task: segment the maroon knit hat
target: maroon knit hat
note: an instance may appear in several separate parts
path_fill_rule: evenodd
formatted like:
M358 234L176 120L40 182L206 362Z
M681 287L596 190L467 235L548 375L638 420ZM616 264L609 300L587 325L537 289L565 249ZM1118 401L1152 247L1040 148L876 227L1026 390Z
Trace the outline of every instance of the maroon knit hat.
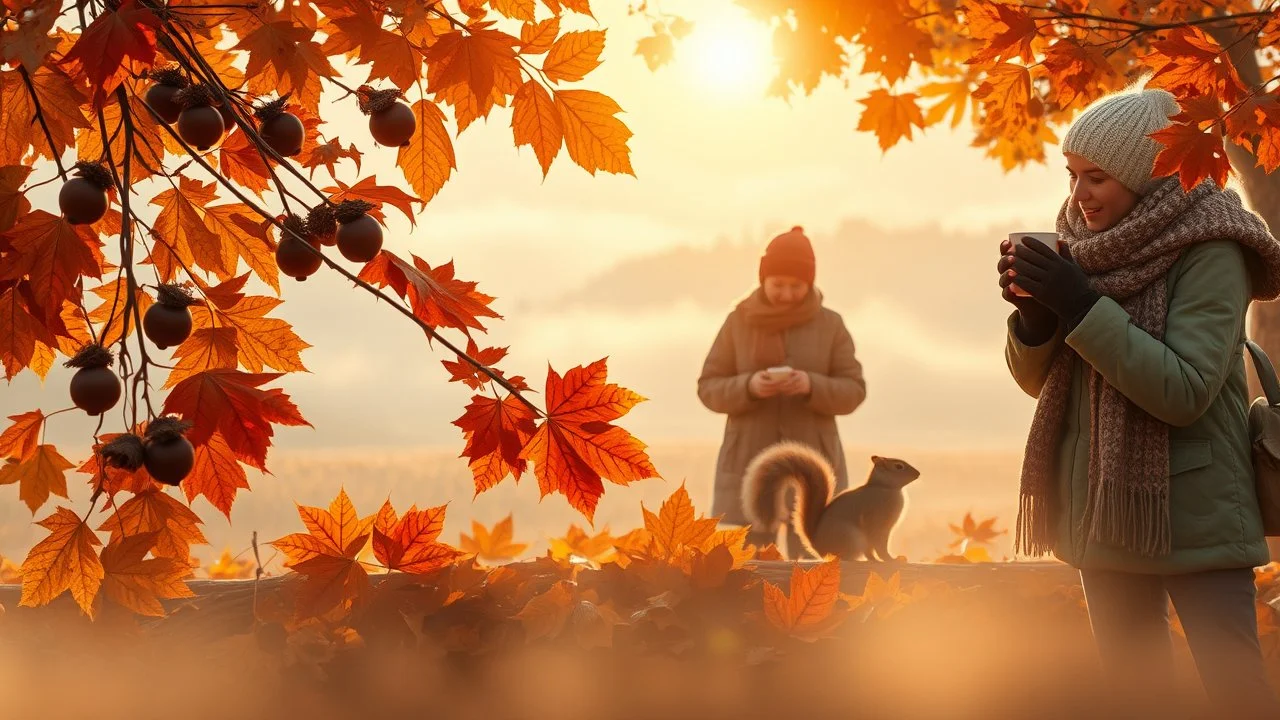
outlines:
M771 275L792 276L812 285L815 278L815 257L810 241L804 234L802 226L795 226L789 231L781 234L772 239L761 257L759 267L759 279L763 284L764 278Z

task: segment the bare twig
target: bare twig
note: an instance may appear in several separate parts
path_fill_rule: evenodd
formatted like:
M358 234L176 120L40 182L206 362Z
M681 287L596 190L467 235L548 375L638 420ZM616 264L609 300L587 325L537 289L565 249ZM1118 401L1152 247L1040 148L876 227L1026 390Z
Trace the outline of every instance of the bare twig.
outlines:
M23 64L19 63L17 68L35 107L35 116L43 130L44 134L49 145L50 153L63 180L67 181L67 173L63 165L60 154L56 148L37 93L28 72Z

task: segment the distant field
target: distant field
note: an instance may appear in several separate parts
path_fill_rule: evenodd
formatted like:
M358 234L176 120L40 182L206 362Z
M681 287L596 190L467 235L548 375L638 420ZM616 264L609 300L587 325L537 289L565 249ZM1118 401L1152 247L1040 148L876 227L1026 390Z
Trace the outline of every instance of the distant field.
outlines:
M472 500L475 491L467 468L453 447L413 450L372 448L360 451L322 452L273 451L269 463L274 476L249 476L253 490L238 496L230 524L200 498L193 506L205 521L204 531L211 544L192 551L206 561L226 546L236 553L248 547L254 530L262 543L302 529L293 504L325 505L343 486L361 513L373 513L388 496L400 511L414 504L423 507L449 503L444 541L457 544L459 532L469 532L472 519L491 524L514 512L516 540L532 543L529 555L542 553L548 537L562 534L573 522L585 527L585 519L556 494L539 503L537 483L529 475L517 485L510 480ZM1016 511L1019 453L963 453L891 448L847 448L852 483L857 484L865 477L872 452L906 458L922 470L922 478L908 488L908 509L891 542L891 550L918 562L943 554L952 535L946 523L957 522L970 510L977 518L998 516L997 529L1010 528ZM608 483L596 515L596 527L622 531L641 525L641 502L653 509L684 480L697 510L708 512L717 445L657 443L649 449L655 464L666 480L648 480L625 487ZM45 531L33 525L25 506L11 498L0 504L0 553L19 562ZM84 474L68 474L76 511L82 512L87 498ZM996 560L1011 549L1010 533L996 541L992 554ZM53 504L41 509L39 517L46 515ZM0 488L17 496L15 487Z

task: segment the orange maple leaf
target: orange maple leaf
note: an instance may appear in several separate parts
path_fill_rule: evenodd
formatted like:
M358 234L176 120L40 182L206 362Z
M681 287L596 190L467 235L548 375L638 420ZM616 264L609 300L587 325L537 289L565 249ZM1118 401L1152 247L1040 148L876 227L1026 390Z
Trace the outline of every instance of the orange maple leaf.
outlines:
M416 218L412 204L426 205L422 200L394 186L377 185L376 176L368 176L350 187L340 180L334 179L337 186L324 188L324 192L333 193L330 198L331 202L338 203L348 199L362 199L376 206L367 213L385 224L385 215L382 209L383 204L389 204L402 212L412 225L416 227Z
M275 244L271 237L271 224L256 221L256 211L241 202L202 208L205 225L220 241L222 267L227 271L217 275L220 280L226 281L232 278L241 257L254 273L275 291L279 293L278 267L274 256Z
M35 452L41 438L45 417L41 410L37 409L29 412L7 416L13 423L0 436L0 458L8 457L20 460L27 458Z
M537 80L528 80L517 92L513 101L512 125L516 147L531 145L542 169L545 178L553 161L563 144L564 134L560 113L554 100Z
M54 513L36 524L50 531L49 535L32 547L22 565L23 587L19 605L30 607L46 605L65 591L70 591L73 598L85 614L91 618L95 615L94 602L104 576L103 566L94 547L101 545L101 541L77 514L65 507L59 506Z
M528 544L513 542L513 515L509 514L504 519L495 524L491 531L478 521L472 520L472 535L460 534L460 549L466 553L471 553L491 562L503 562L515 559L528 548Z
M601 359L586 367L574 367L562 377L549 366L546 384L546 418L521 452L521 458L533 461L542 497L556 491L564 494L570 503L590 520L603 490L602 477L622 486L637 480L656 477L657 473L644 450L646 446L624 429L611 423L646 398L607 381L607 359Z
M487 28L472 26L466 34L456 31L443 34L426 52L428 84L427 91L443 98L455 107L473 105L475 117L485 117L493 106L495 89L502 94L514 93L523 79L514 47L519 44L519 40L503 32ZM459 118L459 132L470 123Z
M686 548L701 548L716 532L717 520L713 518L697 517L684 483L665 500L656 515L641 505L645 529L649 532L654 548L660 557L677 560L683 558Z
M162 556L146 558L159 538L157 532L144 532L126 536L115 536L101 552L101 562L104 573L102 589L106 597L124 607L142 615L164 617L165 611L160 600L195 596L184 580L193 575L193 568L183 559Z
M101 299L103 303L89 312L89 320L99 326L98 343L106 347L112 346L122 338L130 336L134 329L134 316L131 308L127 317L125 313L128 296L128 278L120 277L115 280L92 289L91 292ZM154 302L150 295L140 287L135 287L135 301L139 317L143 316Z
M0 467L0 485L19 483L19 498L27 505L33 514L46 502L51 494L68 498L65 471L76 466L60 455L53 445L42 444L37 446L33 452L17 463L7 463Z
M245 50L250 54L244 71L253 91L260 94L288 94L304 108L314 111L318 109L321 93L320 76L333 77L334 71L321 46L312 39L317 29L299 25L286 18L262 23L239 42L235 49Z
M1166 37L1151 44L1153 52L1142 59L1156 71L1147 83L1149 87L1165 88L1179 97L1209 96L1221 98L1233 104L1245 93L1244 87L1225 51L1213 38L1196 26L1186 26L1173 28Z
M615 544L619 541L605 528L592 536L575 524L571 525L564 536L549 539L549 551L552 558L563 561L570 561L576 558L598 565L609 561L615 554Z
M151 204L161 207L153 226L156 238L169 249L172 253L158 253L152 257L161 275L168 279L176 278L183 265L189 268L195 265L221 276L230 272L223 262L219 237L205 223L201 209L216 199L216 186L215 182L203 183L182 174L178 187L162 191L151 200Z
M238 459L264 470L267 450L274 432L272 423L294 426L310 426L286 394L278 388L263 390L258 387L278 378L280 373L247 373L231 369L214 369L199 373L181 381L171 390L165 402L164 413L178 415L193 424L185 437L195 445L204 444L216 431L221 434Z
M535 23L527 22L522 26L521 35L520 54L527 55L537 55L547 53L554 43L560 31L560 17L557 15Z
M461 456L468 457L477 494L495 486L509 474L514 474L517 482L528 465L520 453L537 430L533 411L514 395L508 395L502 400L476 394L461 417L452 423L463 430L465 443Z
M237 129L226 135L218 149L219 170L225 177L238 185L259 195L270 187L271 172L262 155L244 132Z
M247 579L253 577L255 568L254 563L246 558L233 557L228 549L224 548L218 559L212 564L206 568L206 572L211 579L221 579L225 580L238 579Z
M186 379L208 370L217 369L233 369L237 368L240 349L237 343L238 331L235 327L223 326L219 327L201 327L194 330L189 337L173 351L173 356L176 361L162 387L169 388Z
M156 33L162 22L153 9L135 0L125 0L114 10L106 9L100 13L83 33L61 61L65 64L77 67L93 89L93 103L95 108L103 108L106 99L129 74L131 68L126 59L144 65L152 64L156 51Z
M220 432L214 432L207 441L195 445L194 462L191 472L182 482L182 487L189 503L201 494L230 520L231 508L239 489L249 489L246 473L237 456Z
M402 298L407 299L415 315L432 328L451 327L469 335L471 329L485 330L479 317L502 318L488 306L494 298L476 291L477 283L455 279L452 261L434 268L418 257L410 255L413 261L411 265L389 251L383 250L360 271L359 278L380 287L390 287Z
M1000 535L1007 533L1007 529L998 531L993 528L997 518L995 517L987 518L980 523L976 522L971 513L967 512L960 526L949 524L950 528L958 537L947 546L953 548L963 545L967 548L969 543L989 543Z
M566 149L574 162L593 175L599 170L611 173L635 175L630 160L627 142L633 132L615 115L623 110L614 100L600 93L588 90L556 90L554 95L555 105L559 111Z
M415 132L408 145L398 149L397 164L402 170L406 180L424 203L431 200L443 187L457 166L452 140L444 124L444 115L437 105L425 99L411 105L417 120Z
M1162 177L1177 173L1184 190L1189 191L1206 178L1212 178L1219 187L1225 187L1231 167L1224 145L1221 130L1215 127L1202 131L1193 125L1175 123L1150 135L1164 146L1157 155L1153 172L1154 177Z
M554 638L560 633L569 619L574 607L574 593L572 584L564 579L556 582L547 590L529 599L515 617L521 620L525 630L527 640L534 640L545 637Z
M857 126L858 131L872 130L876 134L882 151L886 151L903 138L912 139L912 126L925 128L925 121L920 108L916 101L918 96L914 93L894 94L882 89L875 89L865 98L858 101L866 106Z
M32 171L32 167L12 166L0 167L0 234L13 227L19 217L26 215L31 209L30 203L21 189ZM0 244L0 251L4 248L4 244Z
M450 381L459 381L474 390L481 390L491 379L471 363L460 356L458 360L441 360L442 364L450 374ZM500 377L506 379L502 372L493 366L507 356L508 347L490 347L482 349L469 336L466 355L492 370ZM522 391L529 389L523 378L518 376L508 380L515 388Z
M269 543L288 557L285 565L306 577L306 584L299 598L299 611L320 614L336 608L352 606L365 602L370 587L367 571L357 558L369 539L374 517L360 518L343 488L327 509L297 505L299 514L308 532L291 534Z
M373 526L373 545L375 556L388 569L411 573L425 574L449 565L462 556L462 552L437 540L443 528L445 515L445 505L422 510L412 507L402 517L398 517L388 501L376 517Z
M36 308L46 318L57 318L66 300L79 300L81 294L78 283L83 276L100 278L105 260L101 250L102 243L92 231L83 226L73 226L62 217L40 210L36 210L19 219L13 228L2 235L14 251L0 270L0 280L20 280L28 276Z
M319 144L312 148L301 166L310 169L310 177L314 178L314 173L317 168L323 165L327 170L332 178L337 179L335 165L344 158L350 159L354 162L357 173L361 167L362 154L354 144L349 144L345 149L337 137L323 144Z
M229 306L198 304L190 308L194 329L233 328L237 362L251 372L260 373L268 367L284 373L307 371L299 354L311 346L300 338L286 320L266 316L284 302L278 297L241 295ZM207 348L207 353L200 355L197 348L188 348L184 353L195 351L196 357L190 362L194 365L199 364L202 358L206 361L224 363L229 337L205 337L209 341L217 340L219 345ZM205 369L234 369L237 365L233 364L207 365ZM177 381L166 382L166 387L177 385ZM178 375L185 379L188 375L184 372ZM233 281L240 285L240 277Z
M42 319L35 316L39 310L32 301L29 283L23 281L0 292L0 359L4 362L6 379L10 379L22 369L32 364L37 356L38 348L47 346L55 341ZM0 280L0 288L5 283Z
M576 31L567 33L555 41L543 62L543 71L551 81L579 81L601 64L600 57L605 45L605 31Z
M833 559L822 563L806 571L798 565L794 566L790 580L789 594L785 594L780 587L770 582L764 583L764 607L766 617L773 626L796 637L810 639L829 631L841 616L835 615L836 603L840 596L840 562Z
M165 557L186 562L190 556L190 546L208 543L200 528L201 520L190 508L153 484L116 508L115 512L97 529L110 532L110 541L114 542L123 536L130 536L142 533L157 533L153 545L148 547L157 557Z
M1035 58L1032 45L1039 33L1037 23L1026 10L1016 6L991 3L970 3L966 8L966 21L971 37L983 41L984 46L970 59L969 63L982 63L1019 58L1027 62L1033 62Z

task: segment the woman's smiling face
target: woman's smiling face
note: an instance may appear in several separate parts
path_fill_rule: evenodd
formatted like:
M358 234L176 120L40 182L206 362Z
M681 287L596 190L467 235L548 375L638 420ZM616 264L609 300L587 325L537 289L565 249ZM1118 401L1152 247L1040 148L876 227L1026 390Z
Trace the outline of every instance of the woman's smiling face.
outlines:
M1071 202L1079 209L1089 230L1099 233L1114 226L1130 212L1139 200L1139 195L1109 175L1095 164L1081 156L1071 153L1064 153L1070 178Z

